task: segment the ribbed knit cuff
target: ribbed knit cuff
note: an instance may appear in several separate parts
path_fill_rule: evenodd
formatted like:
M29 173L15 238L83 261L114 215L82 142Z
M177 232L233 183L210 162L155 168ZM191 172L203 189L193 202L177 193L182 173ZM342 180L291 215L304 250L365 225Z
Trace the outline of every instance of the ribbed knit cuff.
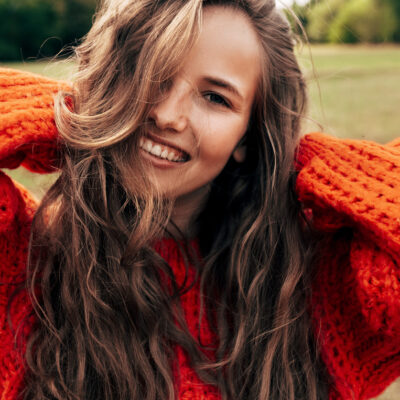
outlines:
M311 134L303 139L299 152L301 162L304 166L298 175L297 190L299 198L305 205L313 210L313 222L317 228L327 231L344 226L353 228L353 235L350 245L349 262L354 274L354 289L359 302L360 310L371 329L378 333L383 333L391 338L400 336L400 149L398 140L388 145L380 145L372 142L351 140L342 140L320 134ZM339 279L343 272L339 268L345 268L347 264L339 266L337 273Z
M297 182L297 190L299 198L306 206L316 207L321 215L333 212L348 224L355 226L377 240L382 248L394 252L400 252L400 148L382 145L367 141L347 140L338 139L321 134L312 134L307 136L302 140L299 152L299 163L304 165L299 174Z
M54 96L60 90L68 90L68 84L30 73L8 69L0 68L0 168L15 168L22 165L35 172L53 172L57 164L57 131L54 121Z

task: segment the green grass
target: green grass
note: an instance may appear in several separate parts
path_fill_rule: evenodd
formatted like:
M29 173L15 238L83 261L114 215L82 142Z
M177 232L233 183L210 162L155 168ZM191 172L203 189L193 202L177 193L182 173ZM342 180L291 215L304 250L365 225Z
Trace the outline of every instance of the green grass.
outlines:
M63 60L53 61L49 60L47 61L32 61L22 62L0 63L0 67L4 67L17 69L47 76L47 77L57 79L68 80L71 76L74 71L75 64L69 60Z
M374 399L377 400L398 400L400 397L400 379L398 379L398 380L387 388L384 392L384 393Z
M348 137L372 140L384 143L400 136L400 114L399 110L400 100L400 46L311 46L312 62L307 47L303 48L299 55L299 59L303 67L308 83L310 98L310 117L322 126L324 131L340 137ZM319 126L315 123L309 122L305 124L304 130L320 130Z

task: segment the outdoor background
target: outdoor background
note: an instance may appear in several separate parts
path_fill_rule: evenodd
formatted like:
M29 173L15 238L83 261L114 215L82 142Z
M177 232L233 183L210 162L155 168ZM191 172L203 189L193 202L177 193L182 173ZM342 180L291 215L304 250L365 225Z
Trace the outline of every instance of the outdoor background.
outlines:
M295 2L288 0L277 0L277 4L287 15L302 44L298 46L297 53L308 83L310 102L309 118L304 121L303 132L321 130L340 137L355 138L385 143L400 135L400 0L302 0ZM71 46L76 45L89 29L96 6L96 0L0 0L0 66L4 66L27 70L59 79L70 79L75 64L62 58L71 54ZM40 198L56 176L43 176L31 174L22 169L8 172L30 189ZM400 380L380 396L379 400L400 400ZM61 51L61 60L54 63L53 57Z

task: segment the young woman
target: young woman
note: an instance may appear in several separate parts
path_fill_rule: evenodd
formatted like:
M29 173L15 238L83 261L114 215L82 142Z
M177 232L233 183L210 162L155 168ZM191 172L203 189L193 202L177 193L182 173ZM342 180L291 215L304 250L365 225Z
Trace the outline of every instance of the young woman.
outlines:
M37 208L27 192L2 173L0 177L0 309L0 387L2 399L328 399L366 399L377 395L400 374L400 141L384 146L368 142L340 140L321 134L308 135L300 141L300 125L306 106L305 84L294 55L291 31L271 0L212 1L190 0L148 1L108 0L102 5L84 42L77 48L78 72L72 87L29 74L3 70L0 75L0 167L14 168L20 165L43 173L60 168L60 176ZM55 101L55 124L53 118L53 94L62 89Z

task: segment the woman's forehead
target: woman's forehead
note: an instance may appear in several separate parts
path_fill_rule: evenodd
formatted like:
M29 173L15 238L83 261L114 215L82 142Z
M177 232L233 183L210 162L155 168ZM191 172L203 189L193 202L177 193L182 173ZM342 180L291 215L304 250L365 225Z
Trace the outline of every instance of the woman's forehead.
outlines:
M190 52L184 65L185 72L191 74L204 74L230 81L236 86L244 97L252 97L261 72L261 46L259 40L250 20L243 12L232 8L217 6L209 6L204 9L203 20L198 40Z

